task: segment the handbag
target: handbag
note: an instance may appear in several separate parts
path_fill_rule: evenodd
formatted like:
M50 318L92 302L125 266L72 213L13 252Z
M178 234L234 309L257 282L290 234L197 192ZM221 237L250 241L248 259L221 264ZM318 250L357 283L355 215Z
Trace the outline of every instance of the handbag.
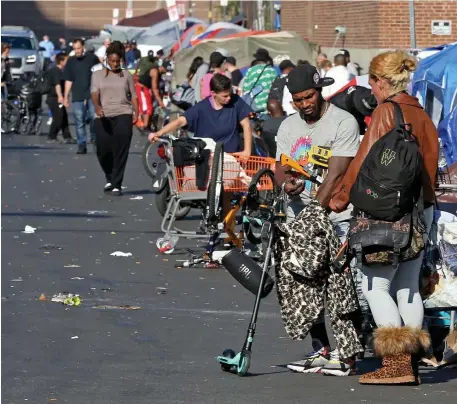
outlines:
M424 248L424 243L423 236L426 230L425 226L416 209L413 212L404 216L400 220L393 222L373 219L365 214L358 214L351 219L348 237L348 243L349 253L356 258L356 264L359 269L363 265L391 265L397 269L400 262L416 259Z

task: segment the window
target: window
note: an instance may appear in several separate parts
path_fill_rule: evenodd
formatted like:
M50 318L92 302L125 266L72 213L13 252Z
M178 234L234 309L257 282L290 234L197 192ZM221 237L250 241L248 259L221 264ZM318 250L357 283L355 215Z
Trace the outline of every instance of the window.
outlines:
M32 39L27 37L4 36L3 36L1 38L1 42L4 43L4 42L9 44L10 45L12 49L16 49L31 50L35 49L34 43Z

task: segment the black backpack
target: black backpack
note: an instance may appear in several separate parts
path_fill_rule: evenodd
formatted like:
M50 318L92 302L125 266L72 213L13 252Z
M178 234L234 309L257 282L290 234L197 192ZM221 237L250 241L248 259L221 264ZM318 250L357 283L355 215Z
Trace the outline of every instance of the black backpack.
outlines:
M412 128L410 124L405 124L402 111L399 105L392 101L386 101L392 103L394 107L395 127L373 144L364 161L350 193L350 199L355 208L375 219L394 222L412 212L420 197L422 188L422 181L423 159L416 139L412 133Z
M269 94L268 101L272 100L276 100L280 103L282 104L284 89L286 82L287 77L277 77L272 83L271 88Z

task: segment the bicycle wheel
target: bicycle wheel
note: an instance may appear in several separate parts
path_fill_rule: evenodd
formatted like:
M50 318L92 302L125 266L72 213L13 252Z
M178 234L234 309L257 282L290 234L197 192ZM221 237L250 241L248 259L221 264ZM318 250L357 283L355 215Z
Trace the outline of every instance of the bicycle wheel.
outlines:
M157 150L158 144L147 141L141 153L142 162L146 172L148 176L149 176L154 180L156 176L157 172L157 166L164 161L157 155Z
M210 221L216 221L219 217L222 207L223 185L223 164L224 166L223 157L224 153L223 148L223 143L217 143L214 151L213 156L211 171L211 176L208 188L207 204L208 208L208 212L207 219Z
M12 101L8 100L2 103L2 110L1 123L2 133L6 134L19 131L18 129L20 118L20 110Z
M256 173L252 179L248 189L247 204L250 210L256 211L262 206L271 206L276 196L279 195L280 189L275 179L275 175L273 171L267 168L263 168Z

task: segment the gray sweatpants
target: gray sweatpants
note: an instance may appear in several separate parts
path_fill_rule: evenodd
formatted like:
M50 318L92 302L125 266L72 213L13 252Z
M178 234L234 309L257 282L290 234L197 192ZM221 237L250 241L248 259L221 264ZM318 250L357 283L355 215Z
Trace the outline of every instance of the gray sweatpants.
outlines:
M378 327L386 326L401 327L403 319L403 325L414 327L422 327L424 315L424 306L419 291L419 277L422 265L424 252L422 251L417 259L405 262L400 264L396 271L393 267L376 265L368 266L363 266L362 270L363 274L362 286L362 290L367 300L375 322ZM424 210L424 216L426 227L426 232L424 236L424 241L426 244L433 219L434 208L432 206Z

